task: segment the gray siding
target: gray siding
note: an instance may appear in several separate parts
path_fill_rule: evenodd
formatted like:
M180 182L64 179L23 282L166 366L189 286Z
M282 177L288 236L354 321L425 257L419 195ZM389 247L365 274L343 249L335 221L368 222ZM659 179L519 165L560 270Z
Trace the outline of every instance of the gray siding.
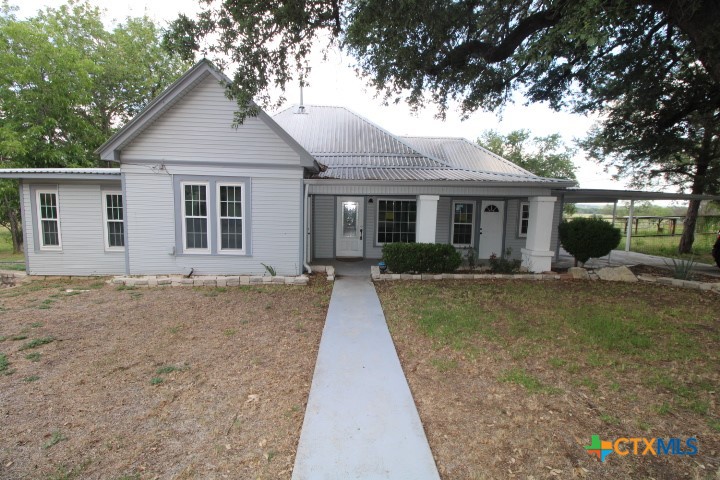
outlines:
M436 243L440 243L445 244L450 243L450 227L452 204L452 197L440 197L438 203L437 210Z
M237 128L232 128L233 116L238 104L225 97L224 89L213 77L209 77L194 88L122 150L122 162L149 161L244 163L260 163L270 165L300 165L299 155L262 121L256 117L249 117Z
M313 198L313 254L314 258L334 258L334 235L335 213L335 196L327 196L315 195Z
M195 165L179 166L168 166L163 170L154 170L145 166L122 164L127 191L126 207L129 224L128 231L130 274L153 274L188 273L192 268L196 274L263 274L265 270L262 263L272 266L279 275L295 275L300 273L302 268L301 252L302 188L302 169L280 169L253 167L227 167ZM251 214L249 218L252 245L250 255L219 255L185 254L175 251L176 244L173 175L249 177L252 184Z
M519 237L519 226L520 204L528 199L511 199L506 202L506 215L505 244L505 249L510 248L512 251L511 258L517 259L521 259L521 249L526 247L526 237Z
M81 276L122 274L125 270L125 252L106 252L103 226L102 199L103 186L99 184L75 183L48 184L48 183L23 183L22 195L23 209L25 214L23 221L24 239L27 246L27 260L30 275L77 275ZM62 251L41 251L36 244L37 226L33 225L33 203L31 191L35 187L57 187ZM103 187L120 190L120 183L116 182Z

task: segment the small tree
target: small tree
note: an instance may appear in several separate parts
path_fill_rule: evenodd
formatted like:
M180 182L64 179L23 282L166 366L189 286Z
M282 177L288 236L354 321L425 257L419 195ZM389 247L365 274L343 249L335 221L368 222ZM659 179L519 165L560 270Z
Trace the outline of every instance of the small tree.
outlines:
M581 217L568 221L563 221L559 226L559 237L562 247L575 258L575 266L580 262L584 263L591 258L598 258L607 255L618 245L621 239L620 229L614 227L609 223L598 217L585 218Z

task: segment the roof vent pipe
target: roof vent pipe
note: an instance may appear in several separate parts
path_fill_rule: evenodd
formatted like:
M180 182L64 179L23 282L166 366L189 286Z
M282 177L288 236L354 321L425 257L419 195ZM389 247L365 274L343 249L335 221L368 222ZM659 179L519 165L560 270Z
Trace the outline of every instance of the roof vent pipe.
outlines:
M303 86L304 86L302 81L300 81L300 103L298 109L298 113L305 113L304 101L303 96Z

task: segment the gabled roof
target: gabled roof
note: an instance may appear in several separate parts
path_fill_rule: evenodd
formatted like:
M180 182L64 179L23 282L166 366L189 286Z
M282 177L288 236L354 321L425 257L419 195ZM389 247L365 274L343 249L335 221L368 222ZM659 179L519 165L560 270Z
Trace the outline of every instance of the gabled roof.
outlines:
M220 71L207 59L202 59L158 96L150 102L146 107L96 150L102 160L115 161L120 161L121 152L123 148L139 135L166 111L175 104L198 84L212 75L220 84L228 84L232 81ZM318 167L313 158L303 147L262 110L259 109L257 117L262 121L287 143L294 150L299 154L301 165L316 172Z
M273 115L275 120L325 167L314 178L349 180L387 180L391 181L434 180L553 184L557 186L568 186L575 183L567 180L539 177L463 139L449 138L399 137L394 135L365 118L343 107L305 105L301 107L290 107Z

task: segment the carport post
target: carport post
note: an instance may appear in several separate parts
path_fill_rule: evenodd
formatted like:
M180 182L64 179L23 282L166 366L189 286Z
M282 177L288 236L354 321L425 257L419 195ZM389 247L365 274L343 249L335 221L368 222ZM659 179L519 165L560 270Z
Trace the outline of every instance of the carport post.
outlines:
M613 204L612 219L612 226L614 227L616 220L617 205L618 201L616 199Z
M633 222L634 204L634 200L630 200L629 211L628 219L626 229L626 235L625 252L630 251L631 241Z

